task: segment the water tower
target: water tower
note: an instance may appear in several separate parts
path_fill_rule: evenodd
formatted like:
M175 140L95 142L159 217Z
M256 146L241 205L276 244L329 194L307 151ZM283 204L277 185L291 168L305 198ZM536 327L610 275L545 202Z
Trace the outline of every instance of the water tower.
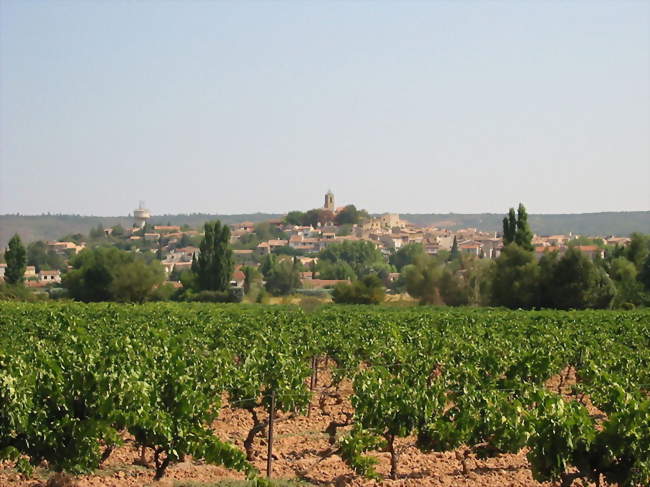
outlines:
M133 215L135 220L134 225L139 228L143 228L147 222L151 215L150 214L149 210L144 207L145 206L144 201L140 201L138 208L134 210Z

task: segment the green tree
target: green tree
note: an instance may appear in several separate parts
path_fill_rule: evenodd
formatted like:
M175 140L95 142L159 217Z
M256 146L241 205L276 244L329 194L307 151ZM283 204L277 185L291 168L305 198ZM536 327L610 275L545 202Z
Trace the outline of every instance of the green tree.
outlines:
M470 291L464 281L455 273L448 269L444 269L441 274L438 285L440 296L446 305L451 306L461 306L469 304L469 295Z
M503 220L503 241L504 245L514 243L517 227L517 220L514 208L510 208L507 216Z
M492 284L492 298L493 304L510 308L520 308L529 309L538 305L538 267L533 254L515 244L510 244L505 246L500 256L496 259Z
M4 254L5 261L7 265L4 277L5 281L9 284L19 284L23 282L27 259L26 254L26 250L18 234L15 234L8 243L8 247Z
M439 292L439 283L443 268L441 264L434 259L427 256L416 258L414 264L408 265L403 268L402 273L405 277L407 293L412 296L419 299L420 304L443 304Z
M255 286L261 285L262 280L262 276L259 270L254 267L250 266L241 267L245 277L244 284L244 291L247 295Z
M553 287L552 292L554 308L563 309L580 309L600 307L609 307L615 294L615 289L611 284L611 280L604 279L604 271L594 265L592 261L576 248L569 248L555 266L552 283Z
M643 265L638 275L638 279L643 285L646 291L650 291L650 255L648 255L645 260Z
M259 242L266 241L273 239L287 239L287 235L281 230L276 226L268 222L261 222L254 225L254 232Z
M286 215L285 220L284 218L285 223L293 225L301 226L306 224L306 214L301 211L291 211Z
M625 257L634 264L639 271L650 253L650 239L648 236L638 233L631 234L630 242L625 251Z
M643 283L637 279L639 274L633 262L620 256L612 261L610 267L610 275L614 282L617 291L614 303L614 307L626 307L631 305L638 306L644 303L646 296L645 296Z
M504 245L515 243L525 250L533 250L532 241L533 235L528 223L528 217L527 212L523 204L520 202L516 214L514 208L510 208L507 216L503 220L503 241Z
M454 237L449 258L450 261L459 259L460 255L458 244L456 235Z
M336 214L334 221L337 225L351 224L355 224L359 223L360 219L360 213L355 206L351 204L344 207L341 211Z
M260 266L260 271L266 280L270 275L272 270L275 266L277 264L278 260L277 256L273 254L266 254L262 259Z
M353 280L357 279L357 274L350 264L344 261L339 261L333 262L322 260L317 264L318 274L320 279L335 280L343 280L348 279Z
M89 237L92 239L97 239L104 238L105 234L103 225L100 222L98 225L90 230Z
M361 279L353 282L350 284L344 283L340 283L335 286L332 296L333 301L338 304L379 304L385 300L385 291L382 280L376 275L368 275Z
M356 276L361 277L370 274L378 274L384 271L390 271L390 266L386 261L383 255L372 242L364 241L346 241L329 244L319 255L319 273L321 269L321 261L325 267L326 263L334 264L340 262L346 262L353 269Z
M154 293L155 289L165 280L165 273L161 264L147 263L142 259L137 257L128 264L117 266L112 273L113 277L109 286L109 291L113 300L125 302L143 302Z
M65 262L62 256L52 250L48 250L48 247L46 243L42 241L31 242L27 247L27 265L35 266L36 272L47 269L55 269L60 270L65 267Z
M162 283L164 279L164 271L161 264L154 260L148 263L142 255L120 250L114 247L99 247L92 249L85 249L72 259L73 270L67 273L63 279L63 284L69 291L72 298L86 302L120 300L118 301L140 302L145 301L154 291L155 287Z
M230 237L230 231L228 225L222 225L220 221L212 223L206 223L204 226L205 233L200 245L200 252L198 257L192 262L192 270L197 276L197 282L199 290L220 291L226 291L229 287L230 280L234 267L233 253L229 243Z
M554 286L555 272L559 258L559 254L556 250L552 252L546 251L539 260L539 306L543 308L554 308Z
M533 234L529 227L527 211L522 203L520 203L517 212L517 216L516 231L514 237L514 242L522 248L526 250L533 250L532 242Z
M266 290L277 296L290 294L301 285L299 263L296 258L292 260L284 259L275 263L270 271L266 280Z
M125 229L119 224L117 224L110 228L112 228L111 236L118 238L120 238L124 236L126 232L125 233Z
M316 228L319 224L323 225L332 223L334 220L334 215L331 211L320 208L315 208L317 209L312 209L306 212L304 218L303 225L309 225Z
M395 267L399 273L403 269L401 268L414 263L416 259L424 257L426 254L423 245L420 243L410 243L401 247L393 254L389 257L389 263Z

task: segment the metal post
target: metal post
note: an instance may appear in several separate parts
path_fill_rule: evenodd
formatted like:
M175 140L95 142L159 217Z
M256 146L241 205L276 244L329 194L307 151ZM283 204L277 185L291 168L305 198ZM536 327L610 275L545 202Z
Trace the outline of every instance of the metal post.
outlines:
M275 407L275 391L271 391L271 402L269 416L267 450L267 478L271 478L272 474L273 452L274 425Z

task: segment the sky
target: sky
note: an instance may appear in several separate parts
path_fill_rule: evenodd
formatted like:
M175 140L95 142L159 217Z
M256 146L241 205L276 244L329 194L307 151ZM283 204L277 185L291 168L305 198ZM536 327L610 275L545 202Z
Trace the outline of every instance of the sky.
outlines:
M324 193L331 188L339 205L352 203L371 212L434 213L501 213L523 201L530 213L562 213L650 209L650 1L399 1L127 1L0 0L0 214L68 213L90 215L128 215L143 199L153 214L285 212L322 206Z

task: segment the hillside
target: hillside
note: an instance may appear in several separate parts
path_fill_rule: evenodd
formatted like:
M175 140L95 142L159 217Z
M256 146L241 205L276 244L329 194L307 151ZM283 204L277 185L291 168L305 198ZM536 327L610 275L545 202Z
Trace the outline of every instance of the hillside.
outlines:
M539 215L529 215L529 221L534 232L542 235L574 233L584 235L614 235L625 236L635 232L650 233L650 211L636 211L634 212L610 212L575 214ZM0 215L0 246L4 247L13 234L17 233L27 242L38 240L54 240L68 234L79 233L87 234L91 229L99 224L108 227L119 223L124 227L132 225L132 219L126 216L106 217L71 215ZM433 225L454 230L462 228L473 227L486 231L500 231L503 215L490 213L480 214L401 214L402 218L419 225ZM279 214L256 213L252 214L218 215L200 214L154 215L150 221L154 224L187 224L193 227L201 226L204 222L217 219L227 223L246 221L256 222L283 217Z

